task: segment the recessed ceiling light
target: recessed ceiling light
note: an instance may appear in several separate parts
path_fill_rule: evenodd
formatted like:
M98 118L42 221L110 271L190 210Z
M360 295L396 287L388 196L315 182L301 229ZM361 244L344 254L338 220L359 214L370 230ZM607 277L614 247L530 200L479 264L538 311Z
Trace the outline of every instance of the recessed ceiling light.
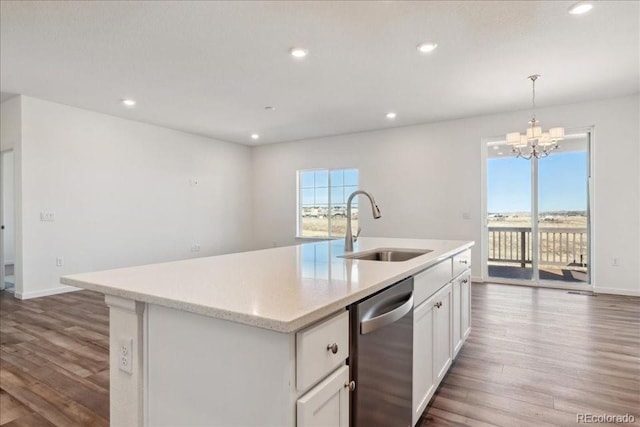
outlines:
M128 107L132 107L136 105L136 101L132 99L128 98L124 98L126 99L122 99L121 102L124 106Z
M576 3L569 8L569 13L574 15L583 14L588 12L593 8L593 4L591 2L585 1L581 1Z
M417 46L417 50L421 53L427 53L431 52L437 48L437 43L431 42L425 42L418 45Z
M273 106L265 106L264 109L268 111L274 111L277 109Z
M255 133L254 133L250 135L252 136L250 137L254 140L260 139L258 138L260 137L259 134Z
M390 112L386 114L386 118L389 119L393 120L394 119L397 117L397 113L393 112Z
M503 152L499 152L496 154L500 155L503 155Z
M307 49L301 48L295 48L295 47L290 49L290 54L294 57L298 59L301 59L307 56L309 52L308 51Z

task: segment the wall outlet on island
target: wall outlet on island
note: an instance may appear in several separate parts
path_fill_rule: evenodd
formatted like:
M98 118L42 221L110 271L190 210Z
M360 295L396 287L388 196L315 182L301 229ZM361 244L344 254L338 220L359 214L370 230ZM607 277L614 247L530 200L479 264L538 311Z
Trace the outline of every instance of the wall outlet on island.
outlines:
M64 264L64 258L60 256L56 257L56 266L58 267L62 267Z
M201 246L198 244L193 244L191 248L191 252L199 252L201 250Z
M133 360L132 356L133 344L133 339L125 339L123 340L119 340L118 345L118 364L120 370L129 374L132 374L132 366Z
M620 259L616 257L612 257L614 258L611 258L611 265L615 267L621 266L620 265Z

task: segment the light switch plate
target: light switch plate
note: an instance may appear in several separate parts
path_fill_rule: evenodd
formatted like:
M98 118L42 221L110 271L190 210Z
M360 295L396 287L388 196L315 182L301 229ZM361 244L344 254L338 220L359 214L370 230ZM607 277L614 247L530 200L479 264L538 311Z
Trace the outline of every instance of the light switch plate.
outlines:
M40 212L40 220L43 222L53 222L55 219L55 213L53 212Z

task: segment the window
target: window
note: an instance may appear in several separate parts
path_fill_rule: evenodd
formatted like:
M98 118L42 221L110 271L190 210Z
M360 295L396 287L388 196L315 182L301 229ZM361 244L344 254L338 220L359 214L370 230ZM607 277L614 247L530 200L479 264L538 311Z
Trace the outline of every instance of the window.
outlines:
M346 233L347 216L346 205L349 195L358 189L359 174L357 169L316 169L298 171L298 237L343 237ZM353 231L357 230L358 210L357 197L352 204L352 223Z

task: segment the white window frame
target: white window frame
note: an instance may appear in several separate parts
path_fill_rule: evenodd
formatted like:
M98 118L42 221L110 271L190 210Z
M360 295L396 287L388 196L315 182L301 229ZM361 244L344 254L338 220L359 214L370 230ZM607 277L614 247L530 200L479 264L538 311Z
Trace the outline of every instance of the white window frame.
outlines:
M360 170L356 167L342 167L338 168L317 168L299 169L296 173L296 238L300 239L317 240L325 240L343 237L345 236L335 236L331 235L332 226L331 209L332 205L331 200L331 171L337 171L356 170L358 173L358 182L356 187L360 189ZM327 209L328 213L327 218L328 223L327 234L326 236L303 236L301 233L301 225L302 227L301 216L302 202L301 193L302 189L301 184L301 174L304 172L315 172L318 171L327 171L328 175L328 185L327 189L328 193L328 199ZM343 184L342 187L348 187ZM316 188L314 182L314 189Z

